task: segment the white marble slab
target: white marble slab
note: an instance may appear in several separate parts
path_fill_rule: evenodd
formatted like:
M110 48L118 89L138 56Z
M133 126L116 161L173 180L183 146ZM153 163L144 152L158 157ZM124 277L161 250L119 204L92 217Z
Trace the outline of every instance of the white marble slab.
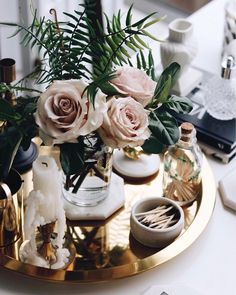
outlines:
M109 194L102 202L95 206L83 207L75 205L63 198L64 202L64 207L67 218L71 220L105 220L110 216L116 211L123 206L125 201L124 182L123 178L120 177L114 173L112 173Z

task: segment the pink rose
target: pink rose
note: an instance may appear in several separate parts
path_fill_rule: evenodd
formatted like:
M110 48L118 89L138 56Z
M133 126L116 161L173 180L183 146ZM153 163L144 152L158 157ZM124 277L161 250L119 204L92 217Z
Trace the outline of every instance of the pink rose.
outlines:
M109 82L119 91L119 92L128 96L130 96L140 103L145 107L151 100L154 94L155 86L156 88L156 82L155 82L143 71L139 69L127 66L119 68L116 72L116 77Z
M77 142L77 138L82 135L82 136L86 135L100 127L103 121L103 114L107 111L106 98L104 94L100 91L97 94L95 98L95 109L87 98L86 93L82 96L83 91L87 85L80 80L67 80L65 81L55 81L40 97L38 101L36 114L35 115L36 122L40 128L40 134L45 144L58 144L66 142Z
M108 110L106 115L105 113L103 124L99 129L99 133L103 141L109 146L113 148L122 148L126 146L136 147L137 146L141 146L144 142L150 136L150 132L148 128L148 113L139 102L136 102L133 98L129 97L121 98L112 98L108 103Z

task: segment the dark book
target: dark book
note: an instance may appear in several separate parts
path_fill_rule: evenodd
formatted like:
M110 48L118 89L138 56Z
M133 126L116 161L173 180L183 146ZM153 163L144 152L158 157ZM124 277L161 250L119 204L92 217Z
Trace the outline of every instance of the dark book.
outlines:
M210 146L214 147L223 152L227 154L232 154L232 152L236 146L236 119L229 120L225 121L216 119L212 117L208 114L204 105L204 99L205 101L204 92L204 85L208 82L206 81L214 75L210 73L204 72L203 79L204 82L199 87L195 88L192 92L188 97L192 100L193 104L193 109L191 113L185 115L177 114L173 114L180 124L185 121L191 122L195 127L197 131L197 139L202 142Z

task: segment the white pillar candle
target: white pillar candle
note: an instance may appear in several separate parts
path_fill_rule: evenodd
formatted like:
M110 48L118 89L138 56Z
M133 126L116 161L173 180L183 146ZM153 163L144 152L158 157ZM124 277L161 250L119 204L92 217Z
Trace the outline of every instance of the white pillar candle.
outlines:
M46 199L41 203L40 208L40 215L44 217L47 222L55 221L57 218L57 207L63 207L61 197L61 175L58 169L57 165L55 161L52 157L46 156L39 156L33 164L33 181L34 191L40 191Z
M54 197L56 197L60 196L61 192L61 176L56 163L54 159L52 157L46 156L39 156L33 164L33 180L34 190L39 190L46 196L49 194L53 194L57 195Z
M26 239L30 242L20 249L20 259L27 263L44 267L59 268L63 267L68 261L68 257L70 256L70 252L65 248L63 248L64 238L64 234L66 223L65 213L63 207L63 202L61 197L62 187L61 174L54 159L47 156L40 156L33 164L33 182L34 190L30 192L27 201L27 205L25 215L24 230ZM56 226L57 238L51 241L56 249L57 262L51 266L37 253L35 230L38 226L56 221Z

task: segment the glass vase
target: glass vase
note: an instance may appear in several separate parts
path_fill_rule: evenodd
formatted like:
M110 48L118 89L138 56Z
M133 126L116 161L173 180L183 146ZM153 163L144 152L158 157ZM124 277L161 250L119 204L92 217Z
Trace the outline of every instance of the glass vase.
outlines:
M92 134L84 138L84 163L83 167L79 172L72 175L64 175L63 194L66 200L78 206L94 206L101 202L108 196L111 176L112 168L112 159L113 149L103 144L99 138Z

